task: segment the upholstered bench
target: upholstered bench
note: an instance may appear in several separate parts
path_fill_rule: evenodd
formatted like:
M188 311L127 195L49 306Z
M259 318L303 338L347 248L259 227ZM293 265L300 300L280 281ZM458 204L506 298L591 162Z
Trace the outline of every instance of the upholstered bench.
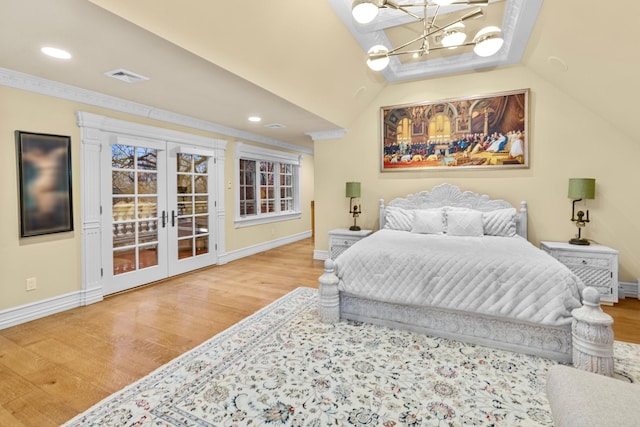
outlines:
M554 421L555 427L602 427L613 426L617 427L632 426L640 426L640 385L593 373L562 365L555 365L550 368L547 378L546 390Z

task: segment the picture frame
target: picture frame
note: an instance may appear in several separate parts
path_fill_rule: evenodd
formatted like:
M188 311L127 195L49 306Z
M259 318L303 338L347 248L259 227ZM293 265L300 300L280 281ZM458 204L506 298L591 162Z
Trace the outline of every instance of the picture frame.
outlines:
M529 168L529 88L511 91L411 104L380 107L381 143L380 159L381 171L448 170Z
M71 138L67 136L19 131L15 131L15 135L17 150L20 214L20 237L27 237L56 233L73 231L72 185L71 152Z

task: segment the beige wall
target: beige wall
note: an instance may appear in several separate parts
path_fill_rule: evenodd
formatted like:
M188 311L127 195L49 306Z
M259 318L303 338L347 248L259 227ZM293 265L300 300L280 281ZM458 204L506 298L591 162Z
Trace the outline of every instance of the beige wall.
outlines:
M155 121L6 87L0 85L0 147L3 153L0 157L0 310L20 306L73 292L81 289L81 262L80 137L80 131L76 124L76 111L85 111L139 123L228 140L225 167L225 181L235 183L234 139L178 126L169 125ZM70 135L72 140L74 231L20 239L19 234L19 203L15 135L16 130L66 135ZM305 154L303 158L302 175L303 186L302 207L302 219L237 229L232 225L235 212L234 191L225 185L226 235L225 243L227 252L244 248L310 231L311 225L310 203L313 194L314 164L313 156ZM37 277L37 291L25 292L25 280L30 277Z
M620 251L620 281L636 281L640 276L640 224L636 219L640 207L637 186L640 181L640 169L637 165L640 154L640 145L584 106L524 67L514 66L509 68L445 78L390 85L348 128L346 135L341 140L319 141L315 144L316 187L316 249L325 251L328 247L326 236L329 229L349 226L352 219L348 213L348 201L344 196L345 181L362 181L362 202L364 213L359 220L362 227L376 229L378 221L377 203L381 197L387 200L430 188L440 183L448 182L469 190L507 200L516 206L524 199L529 203L529 240L536 245L542 240L566 241L577 232L571 220L571 201L567 197L567 182L570 177L592 177L597 179L596 199L588 201L591 223L586 226L584 236ZM484 94L530 87L530 168L490 171L467 170L395 172L380 172L379 108L383 106Z

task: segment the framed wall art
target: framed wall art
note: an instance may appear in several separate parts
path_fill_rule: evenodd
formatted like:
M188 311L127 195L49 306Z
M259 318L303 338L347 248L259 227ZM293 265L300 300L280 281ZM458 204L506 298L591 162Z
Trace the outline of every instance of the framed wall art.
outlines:
M381 171L423 170L480 169L527 168L529 160L528 111L529 89L421 103L381 107Z
M20 223L21 237L25 237L69 231L73 231L72 194L71 167L71 141L69 136L64 136L15 131L17 148L20 202Z

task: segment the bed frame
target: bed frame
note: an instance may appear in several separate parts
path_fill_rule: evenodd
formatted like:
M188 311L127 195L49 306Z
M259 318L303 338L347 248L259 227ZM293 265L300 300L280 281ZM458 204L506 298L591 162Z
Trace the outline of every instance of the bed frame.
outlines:
M319 312L321 320L326 323L333 323L342 318L409 330L420 333L550 358L562 362L569 363L576 358L572 344L572 327L555 327L478 314L432 307L410 306L360 298L340 292L338 288L339 280L335 273L333 260L329 259L325 261L325 271L319 280ZM467 191L461 192L458 187L448 184L443 184L433 188L431 192L425 191L391 201L388 205L411 209L424 209L448 206L465 207L483 211L489 211L513 207L505 200L492 200L486 195L481 195ZM517 232L521 237L527 238L527 203L522 201L517 218ZM603 354L608 351L608 343L601 348L585 348L581 345L578 351L585 353L578 356L582 361L587 355L590 361L593 353ZM590 324L588 320L579 325L585 331L593 331L601 325ZM384 200L380 201L380 228L384 228ZM591 301L590 309L599 311L599 296L596 291L597 302ZM575 315L572 326L576 328ZM611 331L611 348L613 339Z

